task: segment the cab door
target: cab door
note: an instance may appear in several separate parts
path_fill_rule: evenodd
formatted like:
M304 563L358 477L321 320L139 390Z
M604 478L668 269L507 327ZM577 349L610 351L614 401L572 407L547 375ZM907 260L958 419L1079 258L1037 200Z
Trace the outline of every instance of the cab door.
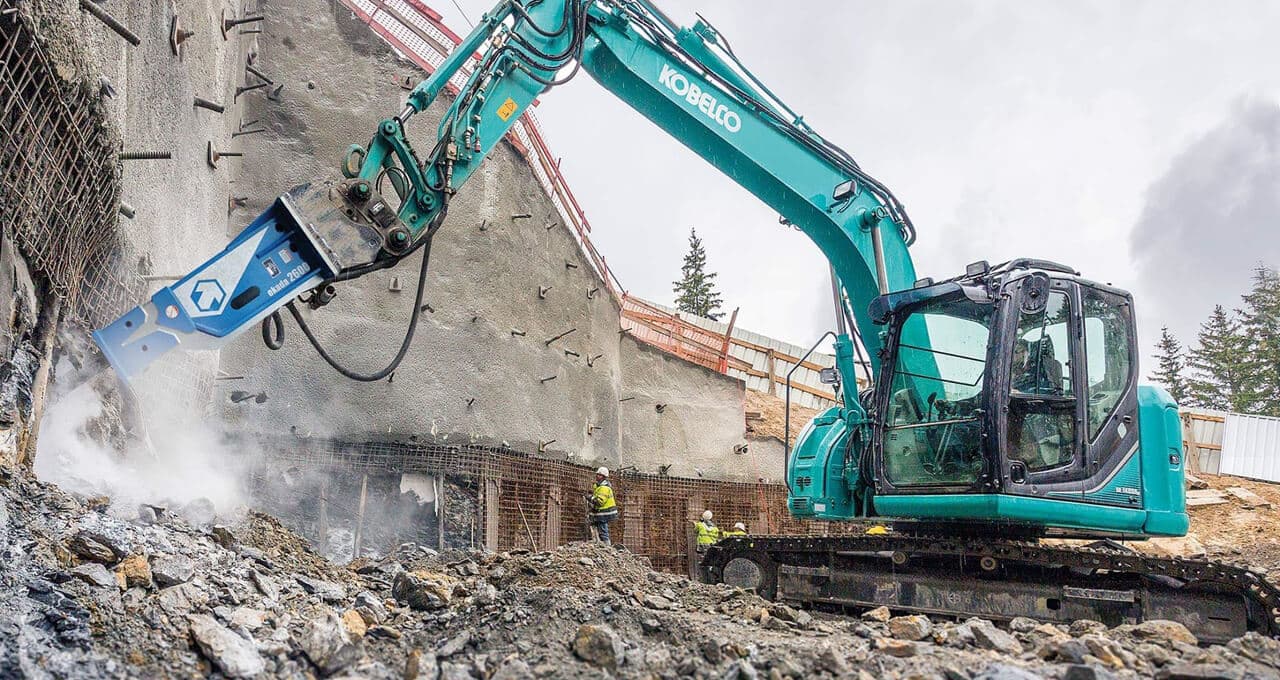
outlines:
M1088 476L1082 424L1086 411L1081 387L1084 377L1080 304L1076 282L1034 273L1013 283L1003 327L1005 341L1002 347L1004 369L1001 382L1004 406L999 432L1004 486L1009 494L1042 496L1055 492L1080 494L1082 481Z

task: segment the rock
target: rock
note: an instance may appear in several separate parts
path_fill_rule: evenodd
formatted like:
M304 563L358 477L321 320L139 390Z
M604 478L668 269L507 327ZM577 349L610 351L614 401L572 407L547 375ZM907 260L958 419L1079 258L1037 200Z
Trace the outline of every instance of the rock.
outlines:
M107 511L111 503L110 497L103 495L99 495L85 499L84 504L88 510L98 512L103 512Z
M535 677L529 666L522 660L518 658L506 660L493 674L489 680L530 680Z
M277 602L280 598L280 593L279 588L274 579L255 570L250 571L251 579L258 590L266 597Z
M841 653L831 646L826 646L819 655L817 661L817 666L838 677L849 673L849 668Z
M190 580L195 573L195 564L193 560L183 555L166 555L162 556L153 556L150 563L151 572L156 584L162 587L176 585Z
M437 658L432 654L424 654L421 649L414 649L407 655L402 676L405 680L436 680L439 674L439 668Z
M193 583L189 582L163 589L157 594L157 601L162 609L171 615L185 614L193 609L205 606L209 599L205 592Z
M889 638L878 638L874 640L873 645L876 650L892 656L904 658L916 656L919 652L919 645L915 642L906 640Z
M113 564L125 553L116 551L104 537L85 531L80 531L69 540L66 547L74 554L83 559L103 564Z
M971 628L977 645L982 648L994 650L1005 654L1016 655L1021 654L1023 650L1021 643L1012 635L997 628L989 622L983 621L984 625L975 625Z
M381 600L368 591L363 591L354 599L354 608L369 626L380 624L386 620L387 616L387 611L385 606Z
M1116 642L1096 634L1087 634L1078 639L1085 644L1091 654L1101 662L1115 669L1125 668L1126 664L1126 656L1133 657Z
M661 623L655 618L646 618L641 621L642 630L646 633L653 633L662 629Z
M667 598L660 595L646 593L643 598L643 604L651 609L664 610L671 609L673 605L672 601Z
M1191 645L1198 645L1199 641L1182 623L1166 620L1148 620L1140 623L1120 626L1116 628L1114 632L1121 635L1129 635L1138 640L1157 642L1180 642Z
M341 617L342 623L349 634L357 638L364 637L367 631L367 625L364 619L360 613L353 609L349 609L344 611Z
M160 517L152 506L145 504L138 505L137 516L137 521L142 524L149 525L157 523Z
M228 621L229 625L234 628L244 627L248 630L253 631L264 625L268 617L268 613L262 610L249 607L238 607L229 614Z
M399 602L417 610L434 610L446 607L450 602L456 581L447 575L420 570L420 571L403 571L396 574L392 589L392 595Z
M463 663L441 662L440 669L439 680L472 680L476 677L468 664Z
M89 562L70 569L70 573L74 576L91 585L98 587L110 587L116 585L115 576L101 564L96 562Z
M1069 632L1072 636L1079 637L1086 634L1093 633L1100 633L1107 630L1107 626L1101 622L1085 619L1081 619L1071 623L1069 627Z
M785 604L775 604L770 609L770 615L787 622L797 623L800 615L799 611Z
M701 646L701 651L704 657L709 662L716 665L720 664L724 658L721 642L713 639L706 639Z
M993 664L982 671L973 677L973 680L1043 680L1042 676L1031 672L1022 668L1005 664Z
M237 542L237 540L229 528L223 525L215 525L210 529L210 533L215 543L226 549L233 549Z
M342 670L360 659L363 652L358 639L353 640L347 632L337 614L330 610L323 615L311 620L305 625L298 643L301 650L322 675L327 676Z
M729 667L721 677L724 680L757 680L759 673L750 662L745 659L741 659Z
M346 599L346 590L342 585L324 580L298 575L295 579L307 593L315 595L325 602L334 603L340 602Z
M196 614L187 617L191 637L203 655L211 661L224 675L234 678L247 678L257 676L265 671L265 665L255 646L252 642L241 637L219 623L208 615Z
M1246 657L1275 667L1280 668L1280 640L1273 639L1254 632L1250 632L1227 643L1226 647L1232 651Z
M572 645L572 650L577 657L587 662L597 666L612 670L616 668L624 653L623 643L618 635L610 627L600 624L582 624L577 630Z
M125 558L115 567L115 576L117 584L122 591L132 588L146 588L152 585L152 573L147 559L144 555L136 554Z
M185 505L181 508L180 513L190 524L202 526L209 524L216 519L216 509L211 501L206 498L198 498Z
M1157 680L1242 680L1246 677L1241 670L1224 666L1205 664L1184 664L1160 670L1156 675Z
M889 621L891 617L891 613L888 607L884 606L880 606L862 613L861 620L885 623Z
M437 657L442 659L450 657L462 651L471 640L471 632L468 630L464 630L450 639L436 651Z
M1049 623L1043 623L1037 625L1028 632L1028 638L1034 640L1042 641L1071 639L1070 635L1053 624Z
M1030 632L1040 625L1040 622L1026 617L1014 617L1008 624L1009 630L1015 632Z
M1041 656L1048 660L1081 665L1089 654L1089 648L1082 642L1072 638L1048 644Z
M773 663L772 670L777 671L777 675L786 678L800 678L804 677L804 668L789 657L782 657Z
M1114 680L1115 676L1110 672L1100 667L1080 664L1074 664L1067 667L1061 680Z
M918 615L892 617L888 622L888 627L891 635L895 638L912 641L918 641L929 637L932 628L930 620L926 616Z

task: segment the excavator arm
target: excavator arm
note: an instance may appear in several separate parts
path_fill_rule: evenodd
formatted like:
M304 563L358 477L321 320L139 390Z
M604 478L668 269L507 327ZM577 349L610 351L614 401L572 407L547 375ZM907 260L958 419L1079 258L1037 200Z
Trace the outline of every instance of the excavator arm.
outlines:
M910 287L917 277L907 248L915 231L898 201L847 154L814 132L737 61L727 43L706 21L681 29L648 2L595 0L505 0L494 7L432 75L412 90L400 114L382 121L367 146L349 148L342 169L345 179L295 187L245 229L223 252L94 336L120 374L133 376L165 352L179 346L212 348L258 321L279 325L278 309L286 304L301 323L291 300L302 294L314 308L332 296L332 284L393 265L429 243L448 211L449 201L534 100L582 68L610 91L759 198L807 235L827 257L841 289L836 354L843 385L856 386L853 333L859 329L872 371L879 368L881 339L871 329L868 304L878 293ZM420 157L405 134L406 124L444 93L449 82L471 58L479 61L440 122L435 146ZM844 408L862 417L854 388L844 390Z

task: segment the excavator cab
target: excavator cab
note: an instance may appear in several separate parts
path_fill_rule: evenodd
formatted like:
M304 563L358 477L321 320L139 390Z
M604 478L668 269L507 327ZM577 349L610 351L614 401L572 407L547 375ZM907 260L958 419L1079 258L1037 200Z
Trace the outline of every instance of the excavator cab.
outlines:
M1162 391L1138 386L1137 343L1131 296L1127 292L1082 278L1071 268L1047 261L1022 259L991 268L982 263L970 267L964 276L937 284L924 279L913 289L880 296L871 305L872 320L885 326L882 368L869 408L872 433L862 454L869 457L874 514L946 523L1021 525L1033 533L1180 534L1187 528L1181 489L1183 474L1177 426L1176 406Z
M1182 535L1186 529L1180 430L1175 403L1159 388L1138 385L1137 345L1132 299L1127 292L1083 278L1071 268L1049 261L1020 259L993 268L982 262L969 267L963 276L938 283L925 279L911 289L882 295L870 304L871 320L883 328L876 386L861 397L866 422L845 432L837 418L819 419L801 436L792 465L793 513L818 517L879 516L938 525L1002 525L1008 534L1107 536Z

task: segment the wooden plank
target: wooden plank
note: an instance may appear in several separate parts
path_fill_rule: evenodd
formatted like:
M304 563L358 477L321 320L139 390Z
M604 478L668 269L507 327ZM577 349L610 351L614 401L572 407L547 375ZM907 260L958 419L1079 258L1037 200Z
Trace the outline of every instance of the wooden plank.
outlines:
M1208 483L1199 477L1188 472L1185 476L1188 487L1193 490L1201 490L1208 489Z
M1246 509L1257 508L1271 508L1271 503L1254 492L1243 487L1228 487L1226 491L1239 500Z

